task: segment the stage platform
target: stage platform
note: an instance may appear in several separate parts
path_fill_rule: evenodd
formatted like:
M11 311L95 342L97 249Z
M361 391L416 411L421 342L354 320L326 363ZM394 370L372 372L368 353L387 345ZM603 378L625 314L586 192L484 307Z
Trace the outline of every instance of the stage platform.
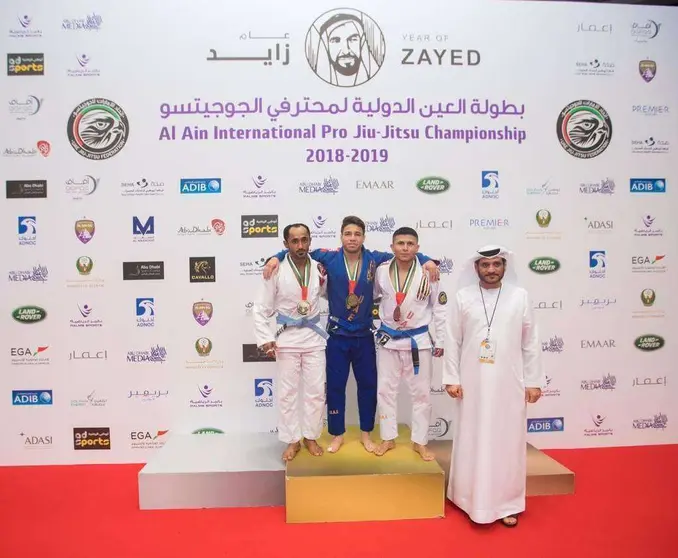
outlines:
M138 474L139 496L139 506L141 510L160 509L181 509L237 507L280 506L285 504L285 466L280 457L285 446L277 440L277 435L269 433L247 434L170 434L168 440Z
M412 449L410 441L410 429L400 424L398 442L396 448L379 457L365 451L359 440L359 428L348 426L344 445L338 453L315 457L304 451L286 466L286 519L288 523L335 522L437 518L444 517L445 499L445 473L436 461L425 462ZM319 442L325 449L329 444L331 437L326 432Z

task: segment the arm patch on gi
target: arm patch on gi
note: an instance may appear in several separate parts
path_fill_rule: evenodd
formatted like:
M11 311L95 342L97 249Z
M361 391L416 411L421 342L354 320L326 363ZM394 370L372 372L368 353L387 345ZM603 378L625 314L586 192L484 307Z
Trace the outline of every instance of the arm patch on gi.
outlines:
M448 298L445 292L443 291L441 291L438 296L438 302L440 305L444 305L447 303L448 299Z

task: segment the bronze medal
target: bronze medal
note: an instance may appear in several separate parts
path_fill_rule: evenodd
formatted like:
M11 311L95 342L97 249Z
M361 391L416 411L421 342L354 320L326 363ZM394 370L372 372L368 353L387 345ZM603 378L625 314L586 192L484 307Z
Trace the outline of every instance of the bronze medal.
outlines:
M401 318L401 308L399 304L395 309L393 313L393 317L394 321L399 322Z

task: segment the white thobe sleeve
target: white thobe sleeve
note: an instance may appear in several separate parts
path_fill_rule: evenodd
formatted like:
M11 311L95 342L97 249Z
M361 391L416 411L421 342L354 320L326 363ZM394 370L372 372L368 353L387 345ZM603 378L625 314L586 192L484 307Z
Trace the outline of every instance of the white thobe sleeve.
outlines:
M535 320L531 302L526 291L524 297L524 308L522 324L522 346L523 366L524 384L526 388L537 388L546 389L546 382L541 355L541 346L539 341L538 330Z
M275 341L275 330L271 320L276 312L275 307L275 301L278 281L280 275L277 274L268 280L263 279L253 308L253 315L254 321L256 341L258 348L269 342Z
M436 349L443 349L445 346L447 307L447 296L445 292L440 290L440 282L433 283L429 282L431 289L430 300L433 305L432 314L433 331L432 336L434 340Z
M442 385L461 385L460 370L461 351L463 340L462 307L460 298L458 293L450 303L450 311L445 330L445 352L443 358Z

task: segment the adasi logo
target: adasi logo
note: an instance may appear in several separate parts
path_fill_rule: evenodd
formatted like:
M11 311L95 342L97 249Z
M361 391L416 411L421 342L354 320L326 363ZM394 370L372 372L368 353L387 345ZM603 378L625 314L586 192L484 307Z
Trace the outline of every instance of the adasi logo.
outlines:
M658 335L652 334L646 334L642 335L635 339L634 344L637 349L647 352L657 350L665 346L665 342L664 338Z
M541 274L546 274L555 272L560 269L560 262L556 259L549 257L538 257L530 261L528 265L531 270L536 273Z
M111 435L109 427L75 427L73 430L74 450L111 450Z
M36 323L45 319L47 315L46 309L36 306L22 306L15 309L12 313L13 319L21 323Z
M129 136L129 123L126 114L123 109L114 102L104 98L91 98L81 103L72 111L67 124L67 134L70 144L77 153L83 157L92 160L106 160L118 154L125 145Z
M605 151L610 143L612 135L612 123L607 111L598 103L588 100L577 100L566 106L559 115L557 121L557 137L564 150L573 157L587 159L596 157Z
M441 193L447 191L450 187L450 183L447 179L440 177L425 177L416 182L416 186L419 191L426 193Z

